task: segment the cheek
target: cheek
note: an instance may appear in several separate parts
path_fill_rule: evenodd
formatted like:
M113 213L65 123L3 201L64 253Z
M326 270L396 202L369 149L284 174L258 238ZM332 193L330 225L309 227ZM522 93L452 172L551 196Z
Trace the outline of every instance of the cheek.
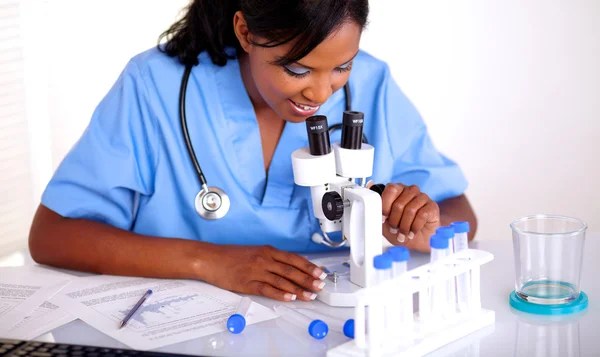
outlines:
M277 105L278 102L286 100L293 97L303 89L298 84L299 81L295 81L283 72L279 67L268 64L263 65L260 65L253 69L254 73L255 83L264 100L271 105Z

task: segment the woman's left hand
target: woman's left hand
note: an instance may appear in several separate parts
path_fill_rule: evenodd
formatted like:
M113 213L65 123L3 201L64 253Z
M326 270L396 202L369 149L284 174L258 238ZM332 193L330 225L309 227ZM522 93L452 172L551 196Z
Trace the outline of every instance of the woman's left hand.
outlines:
M381 195L382 201L382 215L388 218L383 222L382 230L383 234L390 243L394 245L402 245L414 249L425 251L429 251L429 239L440 225L440 211L436 202L430 199L428 195L420 191L419 187L415 185L409 186L398 183L391 183L386 185L385 189Z

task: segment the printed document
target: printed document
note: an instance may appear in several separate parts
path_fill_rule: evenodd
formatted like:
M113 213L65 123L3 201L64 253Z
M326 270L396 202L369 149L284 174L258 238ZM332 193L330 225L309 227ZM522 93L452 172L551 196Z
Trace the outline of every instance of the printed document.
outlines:
M60 306L68 309L71 314L104 333L137 350L148 350L220 332L226 330L226 320L235 312L241 296L200 281L157 279L97 275L77 279L59 293L52 301ZM253 302L247 318L247 325L277 317L272 310ZM154 292L136 312L124 328L119 329L120 322L149 288Z
M8 336L13 327L20 324L38 308L70 282L74 277L69 275L47 270L38 266L26 266L20 267L0 268L0 336Z
M5 335L6 338L10 338L26 340L30 340L43 334L53 330L76 319L74 316L67 312L67 310L56 305L50 301L44 301L40 306L35 309L32 313L19 322L9 331Z

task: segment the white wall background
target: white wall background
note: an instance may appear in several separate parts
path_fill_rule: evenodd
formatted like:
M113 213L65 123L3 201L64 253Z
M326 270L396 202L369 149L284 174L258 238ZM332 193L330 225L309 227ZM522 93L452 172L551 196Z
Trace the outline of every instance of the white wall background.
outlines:
M519 216L543 212L575 216L587 221L594 232L600 231L600 164L600 0L561 0L411 1L371 0L370 24L362 43L363 48L388 62L397 81L421 112L439 149L461 165L471 183L467 195L475 207L480 223L478 239L510 239L509 223ZM101 1L49 0L47 27L39 29L39 36L46 36L49 48L44 57L49 68L49 120L52 133L52 169L56 166L86 126L93 109L115 80L129 58L137 53L155 45L157 37L175 18L187 1L109 0ZM40 182L48 179L52 170L46 169Z

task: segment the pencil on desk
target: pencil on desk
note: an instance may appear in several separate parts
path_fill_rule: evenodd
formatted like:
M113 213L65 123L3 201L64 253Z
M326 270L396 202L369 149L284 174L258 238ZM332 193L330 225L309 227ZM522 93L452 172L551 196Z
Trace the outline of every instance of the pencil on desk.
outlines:
M121 322L119 328L120 329L126 325L129 320L153 292L149 289L140 299L136 304L129 312Z

